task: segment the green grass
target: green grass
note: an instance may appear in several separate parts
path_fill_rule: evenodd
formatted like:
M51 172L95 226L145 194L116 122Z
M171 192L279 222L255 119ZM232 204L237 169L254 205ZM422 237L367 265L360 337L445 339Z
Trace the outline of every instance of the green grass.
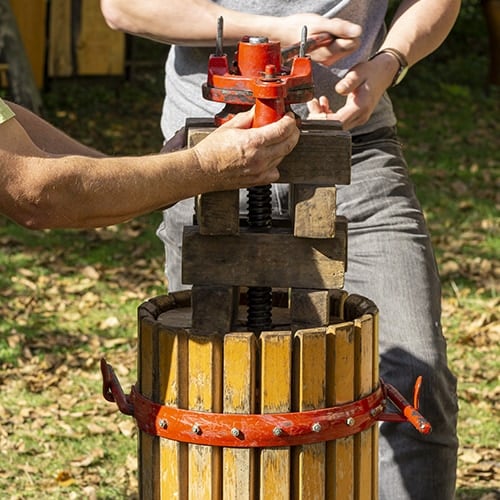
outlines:
M127 224L96 231L27 231L6 220L0 220L0 315L0 490L6 498L83 498L90 495L93 487L99 499L129 498L136 489L136 442L131 419L123 416L101 397L99 361L103 354L116 369L126 391L135 380L136 308L143 300L166 292L163 274L163 248L155 233L161 214L155 213ZM477 1L469 0L453 35L434 56L412 68L403 84L392 91L406 157L431 231L443 285L443 326L449 345L450 366L458 378L460 409L459 432L461 444L458 500L474 500L500 487L499 475L488 476L488 463L498 462L499 418L497 406L499 365L498 292L499 219L498 215L499 129L499 94L486 86L486 40ZM162 97L162 68L140 75L136 81L83 79L55 81L44 95L45 113L49 120L86 143L110 153L139 154L157 151L162 143L159 125ZM479 453L475 464L470 451Z

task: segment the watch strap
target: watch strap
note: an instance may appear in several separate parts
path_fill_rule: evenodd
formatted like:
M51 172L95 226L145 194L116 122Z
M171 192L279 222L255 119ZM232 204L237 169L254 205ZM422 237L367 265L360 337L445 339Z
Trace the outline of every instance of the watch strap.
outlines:
M400 83L406 74L409 65L407 60L405 56L401 52L396 49L392 48L385 48L378 51L369 58L369 61L380 55L385 53L390 54L395 57L399 64L399 69L393 79L391 83L391 87L393 87Z

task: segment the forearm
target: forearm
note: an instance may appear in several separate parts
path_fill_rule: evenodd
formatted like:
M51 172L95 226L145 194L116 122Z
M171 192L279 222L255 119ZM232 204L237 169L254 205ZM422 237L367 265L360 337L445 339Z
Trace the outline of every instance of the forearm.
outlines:
M208 0L145 0L140 2L127 0L101 0L101 9L108 24L112 28L171 44L203 46L214 46L217 29L217 20L221 15L224 19L224 40L226 44L236 44L244 34L261 35L266 35L273 23L273 17L247 14L224 8Z
M96 227L119 223L139 215L165 207L185 198L204 192L229 190L276 182L279 176L278 165L297 143L299 134L294 115L289 113L278 121L259 128L252 128L253 110L237 115L192 148L175 152L138 157L89 157L76 154L70 155L53 154L40 149L17 120L12 118L1 125L0 148L0 212L26 227L34 229L62 227L69 228Z
M76 154L88 156L104 156L102 153L77 141L48 123L44 120L27 109L9 101L9 105L16 114L16 119L29 136L32 142L41 150L52 154Z
M79 228L98 227L116 224L172 204L182 199L196 194L209 186L202 186L202 172L196 168L196 158L189 149L166 155L154 155L145 157L95 158L81 156L49 157L17 157L12 160L12 168L18 175L12 177L7 189L12 202L3 210L5 214L26 227L34 229L53 228Z
M386 37L381 48L395 48L405 55L410 66L415 64L438 48L452 29L458 15L460 7L460 0L404 0L400 5L396 12Z

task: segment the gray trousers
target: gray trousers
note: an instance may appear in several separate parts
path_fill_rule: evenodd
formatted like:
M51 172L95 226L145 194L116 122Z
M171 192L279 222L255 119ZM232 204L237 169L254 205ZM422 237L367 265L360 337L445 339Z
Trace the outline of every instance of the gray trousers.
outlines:
M456 420L457 416L456 381L447 366L446 343L440 328L441 298L440 282L430 241L421 209L413 188L398 140L393 129L382 129L368 135L353 138L352 183L347 186L337 186L337 211L348 219L348 268L345 279L345 290L368 297L378 306L380 313L380 376L393 385L411 402L416 376L423 375L420 412L432 423L433 431L428 436L420 435L410 424L382 423L380 429L379 468L380 500L446 500L454 498L457 454ZM166 272L170 291L188 288L180 283L182 226L192 224L193 200L187 200L176 205L164 213L164 220L157 233L166 246ZM286 185L274 185L274 207L277 212L287 210Z

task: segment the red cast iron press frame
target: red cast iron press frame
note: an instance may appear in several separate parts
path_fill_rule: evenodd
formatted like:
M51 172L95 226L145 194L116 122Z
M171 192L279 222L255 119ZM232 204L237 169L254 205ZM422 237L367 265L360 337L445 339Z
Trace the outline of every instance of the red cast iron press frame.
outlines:
M158 404L143 396L135 385L129 395L125 395L111 366L102 359L101 363L104 399L117 404L121 412L135 418L141 430L151 435L194 444L245 448L293 446L328 441L352 435L364 431L379 421L408 422L423 434L431 433L431 424L418 412L421 377L415 383L413 406L391 385L382 380L373 392L355 401L317 410L266 414L234 414L193 411ZM254 128L279 120L289 110L291 104L306 102L313 98L312 63L305 51L333 42L331 35L323 34L307 39L307 32L304 27L300 44L281 50L280 43L261 37L245 37L239 42L234 62L230 64L222 49L222 18L219 18L216 53L209 58L207 83L203 86L203 96L209 100L225 103L225 109L215 117L215 125L220 125L237 113L255 105ZM396 411L387 411L390 402Z
M313 88L312 65L310 58L306 54L306 50L329 44L334 40L330 34L321 34L307 39L307 28L303 28L302 39L300 43L282 50L279 41L270 41L267 37L253 36L245 36L239 43L234 59L230 64L227 54L223 53L222 42L222 18L218 18L216 52L209 57L207 82L202 87L203 97L208 100L226 103L225 109L215 117L215 124L218 126L231 118L236 113L255 105L255 115L253 127L258 127L279 120L290 108L291 104L307 102L314 97ZM291 61L291 67L286 65Z

